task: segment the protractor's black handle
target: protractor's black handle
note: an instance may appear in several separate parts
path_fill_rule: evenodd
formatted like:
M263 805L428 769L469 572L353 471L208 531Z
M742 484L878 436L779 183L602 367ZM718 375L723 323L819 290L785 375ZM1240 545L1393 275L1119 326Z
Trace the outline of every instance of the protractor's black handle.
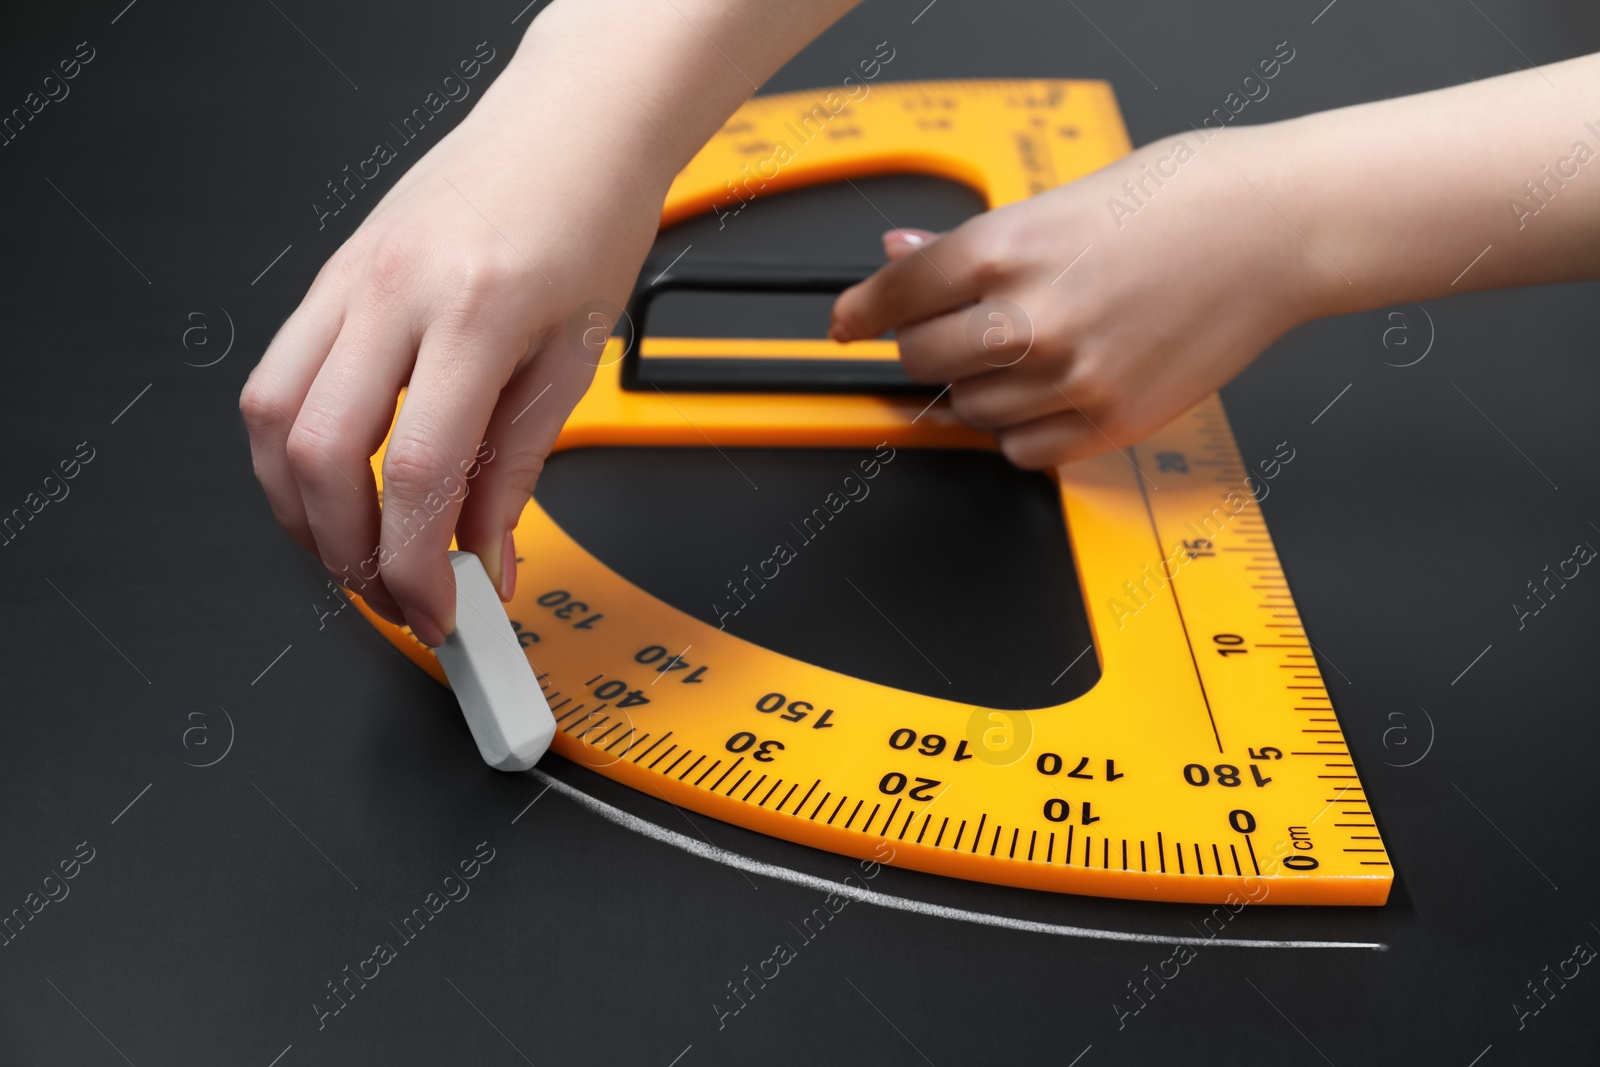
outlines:
M871 265L807 264L784 261L705 262L690 261L677 263L648 283L642 280L633 293L633 303L647 302L661 292L686 289L757 292L837 293L863 280L878 268Z
M676 264L647 282L642 276L617 331L626 347L620 374L623 389L699 392L770 392L910 394L932 393L938 390L910 379L899 363L853 359L753 357L679 358L644 363L639 350L653 299L669 291L791 293L836 294L866 278L877 268L869 265L828 265L754 261L741 263L703 262Z

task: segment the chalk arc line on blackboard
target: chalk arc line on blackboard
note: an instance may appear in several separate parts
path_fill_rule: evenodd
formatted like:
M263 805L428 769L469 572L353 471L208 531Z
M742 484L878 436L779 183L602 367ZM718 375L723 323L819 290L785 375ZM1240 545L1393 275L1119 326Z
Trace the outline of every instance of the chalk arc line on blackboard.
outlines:
M1051 936L1157 945L1181 945L1204 947L1278 949L1352 949L1386 952L1388 945L1378 942L1220 938L1162 935L1053 924L945 906L884 893L823 878L744 856L665 828L620 809L536 768L525 772L593 814L623 828L686 853L751 874L889 909L934 918Z

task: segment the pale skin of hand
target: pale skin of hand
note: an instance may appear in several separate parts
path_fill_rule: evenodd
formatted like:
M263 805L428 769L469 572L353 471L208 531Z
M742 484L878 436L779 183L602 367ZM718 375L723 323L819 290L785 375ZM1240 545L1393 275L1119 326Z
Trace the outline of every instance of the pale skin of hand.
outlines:
M1420 95L1346 108L1270 125L1225 129L1208 142L1192 132L1160 140L1079 181L981 215L944 235L901 229L884 234L889 264L839 297L829 335L840 341L875 337L893 328L906 370L918 381L947 384L954 414L975 428L994 432L1004 454L1020 467L1045 468L1138 441L1217 390L1286 330L1311 319L1487 288L1600 278L1600 155L1580 164L1575 142L1600 154L1600 101L1600 54ZM1181 140L1195 153L1180 165L1172 159ZM1544 206L1523 187L1542 181ZM1111 197L1136 210L1113 214ZM1019 316L988 301L1006 301L1023 311ZM1136 200L1123 185L1143 179ZM1161 185L1145 177L1160 162Z
M759 83L853 5L854 0L806 0L778 5L751 0L558 0L535 19L512 61L467 117L401 178L321 271L250 377L240 397L256 471L279 523L339 581L391 622L409 624L420 641L437 647L454 628L456 596L446 553L452 537L481 558L504 600L516 581L511 533L562 425L592 378L597 355L570 325L586 305L624 303L657 229L663 200L673 177ZM384 455L382 510L369 463L390 427L401 388L408 390Z
M591 379L594 354L569 339L571 313L594 300L622 304L647 251L670 179L761 81L855 3L837 0L771 5L755 0L557 0L531 26L514 60L469 116L402 178L327 265L264 356L241 395L257 475L281 524L375 610L435 646L454 628L454 583L444 554L452 536L480 557L506 600L515 579L510 534L565 419ZM952 408L1022 466L1045 467L1138 440L1215 390L1285 330L1308 319L1480 288L1600 276L1600 161L1577 172L1535 219L1516 219L1508 200L1571 154L1584 120L1600 116L1600 61L1586 57L1471 85L1224 133L1190 160L1118 228L1105 205L1179 140L1170 137L1074 184L983 215L942 237L904 232L885 240L891 264L839 297L830 334L841 341L897 330L907 371L920 380L951 383ZM1025 357L968 344L970 304L1008 299L1031 320ZM388 430L400 388L410 388L384 459L385 502L381 513L367 463ZM1496 247L1456 285L1449 280L1489 242Z

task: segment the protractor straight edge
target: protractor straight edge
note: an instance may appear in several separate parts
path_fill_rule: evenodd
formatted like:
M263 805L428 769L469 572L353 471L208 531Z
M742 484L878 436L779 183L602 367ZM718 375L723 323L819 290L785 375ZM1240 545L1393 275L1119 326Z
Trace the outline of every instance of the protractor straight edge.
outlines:
M697 620L624 580L567 535L534 500L514 531L521 565L510 614L558 721L555 751L652 797L792 842L937 874L1049 891L1182 902L1382 905L1392 882L1391 864L1255 496L1294 455L1291 448L1244 463L1215 396L1137 446L1059 468L1054 474L1093 643L1061 650L1056 671L1093 654L1101 679L1077 699L1028 711L999 710L903 691L799 661ZM1028 195L1044 172L1063 182L1124 154L1128 144L1108 88L1099 82L1020 82L883 84L833 121L853 116L862 134L819 138L781 172L789 185L909 169L960 176L996 205ZM556 450L602 446L859 448L861 478L875 476L900 448L994 448L992 438L961 426L947 407L916 396L666 392L625 389L614 337L591 386L562 431ZM821 92L753 100L684 171L668 196L666 219L711 209L750 156L762 126ZM362 608L369 621L443 683L431 651ZM748 356L783 356L769 341L750 340Z

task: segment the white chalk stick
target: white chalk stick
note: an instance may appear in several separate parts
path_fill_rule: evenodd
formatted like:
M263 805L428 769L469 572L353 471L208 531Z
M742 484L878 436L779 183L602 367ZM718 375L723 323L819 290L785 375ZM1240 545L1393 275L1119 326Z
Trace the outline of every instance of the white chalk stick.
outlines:
M472 553L452 551L449 555L457 587L456 627L444 644L435 650L455 693L485 763L502 771L523 771L533 766L548 748L557 725L503 606L479 558Z

